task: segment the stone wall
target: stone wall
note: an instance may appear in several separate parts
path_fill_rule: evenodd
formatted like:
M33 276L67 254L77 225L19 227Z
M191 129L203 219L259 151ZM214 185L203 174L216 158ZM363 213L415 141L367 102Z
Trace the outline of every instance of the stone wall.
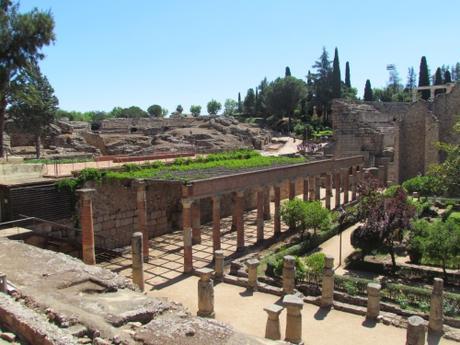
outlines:
M387 102L353 102L341 100L333 100L332 111L335 146L335 156L342 157L356 155L363 155L367 166L376 166L383 165L387 167L387 181L401 182L416 175L426 173L430 165L439 162L442 157L433 143L440 141L451 143L460 143L460 136L452 131L453 125L460 120L460 87L454 87L451 93L437 95L433 103L422 100L411 103Z

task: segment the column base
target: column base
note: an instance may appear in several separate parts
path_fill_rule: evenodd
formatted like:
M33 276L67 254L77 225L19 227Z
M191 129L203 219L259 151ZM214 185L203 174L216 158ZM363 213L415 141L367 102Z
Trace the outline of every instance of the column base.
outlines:
M197 314L197 316L207 318L215 318L215 312L208 313L210 312L204 312L198 311Z

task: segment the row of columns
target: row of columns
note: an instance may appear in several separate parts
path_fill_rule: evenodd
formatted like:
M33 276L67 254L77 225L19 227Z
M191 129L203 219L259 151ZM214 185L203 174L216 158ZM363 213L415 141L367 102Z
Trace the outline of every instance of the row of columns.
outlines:
M357 167L345 168L335 172L322 174L321 176L309 176L303 179L303 200L321 200L320 190L323 182L326 190L325 201L325 206L331 210L332 187L335 187L335 206L350 203L349 194L351 190L351 202L357 199L356 186L362 176L362 168ZM200 219L200 199L182 198L183 214L184 265L184 272L188 273L193 270L192 246L201 242ZM257 242L264 241L264 221L270 218L270 198L271 186L260 186L255 188L257 204L256 230ZM235 191L233 195L232 229L237 231L237 251L243 250L245 246L244 225L244 208L245 204L244 191ZM221 249L221 205L222 195L216 195L212 198L212 239L214 252ZM274 236L278 236L281 232L280 208L281 204L281 183L273 184L274 203ZM288 184L288 196L292 201L298 194L296 187L297 179L289 179ZM145 252L143 257L148 256L148 244ZM144 233L144 240L148 237Z

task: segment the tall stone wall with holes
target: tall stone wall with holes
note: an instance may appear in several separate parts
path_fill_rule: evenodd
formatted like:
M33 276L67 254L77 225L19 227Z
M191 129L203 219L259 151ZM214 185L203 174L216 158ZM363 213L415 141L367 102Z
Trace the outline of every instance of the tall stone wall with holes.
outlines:
M453 125L460 120L460 87L456 86L449 94L438 94L433 102L421 100L411 103L385 102L353 102L341 100L334 100L332 107L332 114L335 144L334 152L337 157L342 157L360 154L364 156L367 166L376 166L383 165L387 167L387 177L389 181L400 182L417 175L426 173L430 165L437 163L443 158L434 144L438 141L442 141L450 143L460 143L460 136L452 130Z

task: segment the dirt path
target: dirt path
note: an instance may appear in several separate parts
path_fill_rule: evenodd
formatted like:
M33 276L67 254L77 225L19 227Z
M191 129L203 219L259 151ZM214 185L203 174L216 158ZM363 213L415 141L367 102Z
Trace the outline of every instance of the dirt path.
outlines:
M355 250L351 244L351 235L354 230L359 226L359 224L355 224L342 232L342 263L339 262L340 242L340 235L335 236L323 243L319 247L320 251L328 255L333 256L335 260L334 262L336 267L335 274L342 275L347 272L343 269L345 260L348 256L352 254Z
M365 326L363 317L334 310L324 312L314 305L305 304L302 313L303 337L305 344L314 345L372 345L405 344L406 329L378 324L373 327ZM253 336L264 337L267 315L263 308L278 301L280 299L276 296L258 292L254 294L248 292L243 288L221 283L215 286L215 303L216 319L232 325L236 330ZM197 277L190 277L175 284L162 289L149 292L148 294L157 297L165 297L183 304L190 310L192 314L196 314L197 308ZM286 310L281 313L281 333L283 338L285 333L285 324ZM440 344L456 344L451 341L441 340Z

